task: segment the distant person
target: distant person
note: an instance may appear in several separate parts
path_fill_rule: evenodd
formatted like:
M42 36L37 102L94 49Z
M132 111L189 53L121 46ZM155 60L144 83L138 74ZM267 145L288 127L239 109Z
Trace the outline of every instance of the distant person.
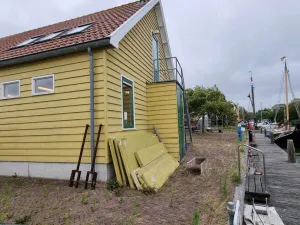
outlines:
M242 139L242 127L240 123L238 123L238 139L241 143Z
M249 120L248 122L248 126L249 138L249 142L252 142L253 141L252 134L253 130L253 126L251 122Z

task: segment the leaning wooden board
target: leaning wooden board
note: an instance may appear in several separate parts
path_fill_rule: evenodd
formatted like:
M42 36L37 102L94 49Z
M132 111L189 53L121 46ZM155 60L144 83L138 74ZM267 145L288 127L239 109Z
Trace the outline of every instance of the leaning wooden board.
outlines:
M140 167L139 166L134 153L141 149L149 147L158 143L159 143L157 136L149 133L144 133L146 134L136 135L130 135L123 137L120 138L116 138L116 142L118 145L121 155L122 160L124 165L128 181L131 188L135 188L135 186L130 173Z
M120 168L119 163L117 156L116 151L114 144L114 139L110 138L109 137L108 141L111 154L113 162L114 169L116 174L116 178L119 184L119 185L123 185L123 179L122 177Z

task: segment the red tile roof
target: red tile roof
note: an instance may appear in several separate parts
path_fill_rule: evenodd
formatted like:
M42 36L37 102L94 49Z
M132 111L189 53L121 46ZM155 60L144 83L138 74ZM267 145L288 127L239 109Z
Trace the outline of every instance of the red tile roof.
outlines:
M0 61L2 61L32 54L39 53L60 48L97 40L102 39L107 37L146 4L149 1L143 1L140 3L139 1L124 5L77 18L51 25L14 35L5 37L0 39ZM31 38L37 36L50 34L56 31L74 28L78 26L87 24L89 23L93 23L93 25L81 33L63 37L57 37L48 41L31 44L18 48L10 49L18 44Z

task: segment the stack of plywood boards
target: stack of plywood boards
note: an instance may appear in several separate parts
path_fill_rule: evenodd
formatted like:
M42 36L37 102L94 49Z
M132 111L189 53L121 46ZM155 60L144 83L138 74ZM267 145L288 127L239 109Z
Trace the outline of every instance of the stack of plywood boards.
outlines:
M109 145L117 180L119 184L124 186L128 185L132 188L136 188L139 190L150 189L156 191L165 183L170 175L175 171L179 164L167 151L163 143L158 141L159 140L155 134L143 132L145 133L126 134L113 138L109 138Z

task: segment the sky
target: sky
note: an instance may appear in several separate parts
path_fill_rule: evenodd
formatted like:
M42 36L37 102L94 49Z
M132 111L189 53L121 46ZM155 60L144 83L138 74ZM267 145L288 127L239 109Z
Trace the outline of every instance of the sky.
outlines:
M215 0L211 1L203 0L162 0L166 23L171 47L172 55L178 57L183 67L186 87L192 88L196 85L202 85L208 87L216 84L225 95L227 99L244 106L246 110L252 110L247 96L250 92L250 70L253 74L255 93L256 109L260 109L261 104L263 108L272 106L279 103L284 64L279 59L286 55L295 97L300 97L300 55L297 50L300 45L300 2L296 0L289 0L285 1L279 0ZM12 0L1 2L0 15L0 37L18 33L102 10L130 2L131 0L57 0L46 1L35 0ZM282 94L280 103L284 103L285 96ZM292 99L291 92L288 97Z

